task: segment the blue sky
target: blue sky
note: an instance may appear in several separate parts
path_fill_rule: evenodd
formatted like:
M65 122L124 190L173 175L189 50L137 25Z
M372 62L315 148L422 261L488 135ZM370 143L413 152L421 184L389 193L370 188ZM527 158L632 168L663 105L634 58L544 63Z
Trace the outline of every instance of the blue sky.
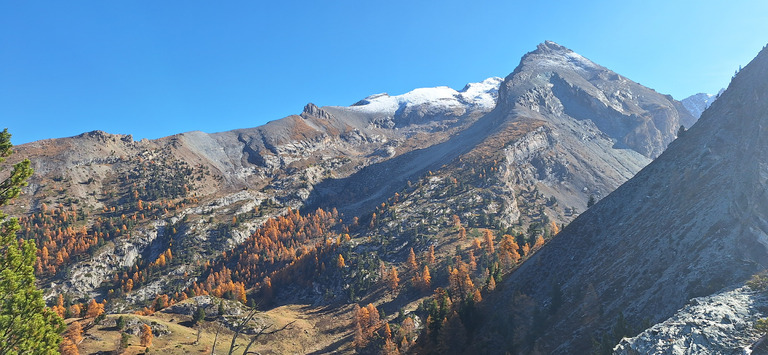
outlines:
M215 132L255 126L301 111L308 101L320 105L349 105L373 93L401 94L415 88L446 85L460 90L465 84L493 76L506 76L518 65L521 56L545 40L553 40L637 82L679 99L698 92L714 93L726 85L739 65L746 65L768 41L768 1L591 1L587 2L521 1L361 1L88 1L22 1L0 0L0 128L9 127L15 145L40 139L70 136L97 129L142 138L155 138L192 130Z

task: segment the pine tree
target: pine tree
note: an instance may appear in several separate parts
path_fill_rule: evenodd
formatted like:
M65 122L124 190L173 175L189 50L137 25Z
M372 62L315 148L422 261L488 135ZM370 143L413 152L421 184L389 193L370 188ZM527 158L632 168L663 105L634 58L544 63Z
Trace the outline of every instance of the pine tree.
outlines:
M197 325L200 321L204 320L206 316L206 314L205 310L203 306L198 305L195 312L193 316L193 325Z
M33 240L17 240L16 233L20 228L18 221L0 212L0 354L58 354L64 324L60 317L52 310L46 307L41 291L35 287L34 267L36 260L36 246ZM0 206L5 205L20 193L22 187L26 185L26 179L33 173L28 159L14 165L9 177L0 182ZM10 135L5 128L0 134L0 164L12 153ZM0 166L0 171L5 170L6 166Z
M596 202L594 195L590 195L587 204L587 208L589 208L593 206Z

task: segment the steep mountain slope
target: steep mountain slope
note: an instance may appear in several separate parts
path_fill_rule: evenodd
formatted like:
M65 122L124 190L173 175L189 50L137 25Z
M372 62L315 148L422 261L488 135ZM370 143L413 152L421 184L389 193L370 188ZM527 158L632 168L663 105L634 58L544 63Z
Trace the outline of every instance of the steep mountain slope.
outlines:
M765 170L768 148L765 144L768 115L768 51L764 50L735 77L730 86L690 130L654 161L621 187L579 217L507 279L493 301L494 313L511 319L519 315L524 303L542 313L532 318L519 317L518 321L501 327L488 326L488 332L499 332L478 343L476 347L492 346L513 330L528 333L528 340L506 345L522 352L537 350L549 353L583 353L603 334L627 333L627 324L640 325L643 320L657 322L670 316L691 298L711 294L726 287L740 285L752 275L768 266L768 259L766 177ZM497 316L494 325L506 322Z

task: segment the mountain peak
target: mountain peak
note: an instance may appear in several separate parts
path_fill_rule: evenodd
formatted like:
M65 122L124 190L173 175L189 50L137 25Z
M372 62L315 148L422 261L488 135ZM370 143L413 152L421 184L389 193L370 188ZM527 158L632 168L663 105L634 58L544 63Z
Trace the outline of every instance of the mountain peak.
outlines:
M567 116L583 121L590 120L599 128L616 140L618 146L632 149L649 158L657 157L674 138L676 131L681 124L689 128L696 119L670 97L661 95L593 62L577 53L552 41L545 41L524 56L516 69L508 76L500 87L498 105L503 109L524 109L535 115L552 118ZM649 111L656 112L657 118L646 115ZM661 116L672 118L670 123Z
M560 52L573 52L573 51L557 43L552 41L546 40L546 41L537 45L537 50L533 52L547 53Z
M536 50L528 53L522 58L518 69L524 68L539 69L543 69L547 71L555 71L559 69L584 70L594 70L605 69L570 49L552 41L545 41L537 46Z

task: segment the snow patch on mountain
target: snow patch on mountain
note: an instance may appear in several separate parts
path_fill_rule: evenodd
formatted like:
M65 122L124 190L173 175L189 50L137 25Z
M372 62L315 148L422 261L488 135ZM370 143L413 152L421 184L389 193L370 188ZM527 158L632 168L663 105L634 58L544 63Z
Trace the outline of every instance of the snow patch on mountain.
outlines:
M428 88L418 88L401 95L391 96L385 93L368 96L348 108L353 110L368 113L382 113L393 114L399 110L407 108L425 105L432 106L436 109L452 110L456 108L463 107L485 111L489 111L494 108L498 94L498 89L503 79L499 77L491 77L480 82L468 84L460 91L444 86Z
M724 90L723 88L717 95L702 93L695 94L686 98L681 101L684 106L694 117L699 118L705 109L709 107L719 96Z

